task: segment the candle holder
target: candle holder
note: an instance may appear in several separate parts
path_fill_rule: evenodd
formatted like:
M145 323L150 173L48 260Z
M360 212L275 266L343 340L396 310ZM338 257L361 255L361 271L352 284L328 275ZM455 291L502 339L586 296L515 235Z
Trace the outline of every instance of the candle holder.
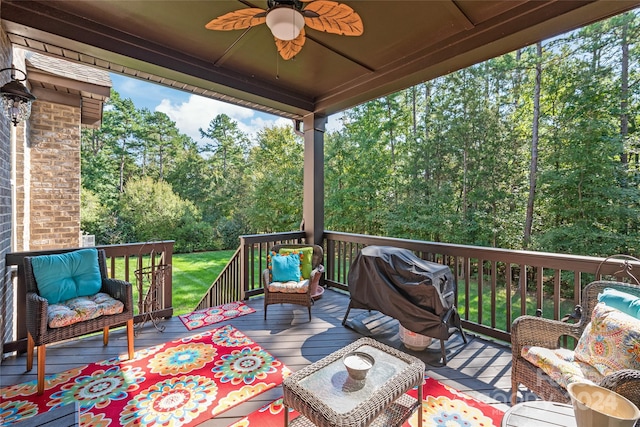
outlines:
M370 355L364 352L354 351L344 355L342 359L349 375L352 379L359 380L365 379L368 372L373 366L375 363L375 359Z

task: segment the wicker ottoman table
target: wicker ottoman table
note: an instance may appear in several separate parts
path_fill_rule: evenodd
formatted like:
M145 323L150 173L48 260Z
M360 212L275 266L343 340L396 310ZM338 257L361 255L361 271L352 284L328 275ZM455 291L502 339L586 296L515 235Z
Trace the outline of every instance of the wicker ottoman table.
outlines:
M380 343L370 338L362 338L291 375L283 381L283 400L285 407L290 407L302 414L289 424L288 410L284 410L286 426L351 427L378 426L384 427L399 426L418 408L418 425L422 425L422 411L420 407L425 366L423 362L417 358ZM364 380L358 381L350 378L342 361L343 355L356 350L371 355L376 361ZM418 386L418 399L412 398L404 393L411 389Z

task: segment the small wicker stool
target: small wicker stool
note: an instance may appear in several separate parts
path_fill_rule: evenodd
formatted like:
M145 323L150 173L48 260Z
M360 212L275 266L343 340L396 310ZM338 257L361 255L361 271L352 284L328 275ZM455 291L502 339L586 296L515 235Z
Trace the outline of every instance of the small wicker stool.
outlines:
M370 338L362 338L357 341L304 368L285 379L283 383L283 400L285 407L290 407L302 414L289 424L288 410L284 410L285 418L285 426L352 427L377 426L382 427L399 426L410 417L413 412L418 408L418 425L422 425L422 412L421 407L425 365L417 358L380 343ZM349 377L342 361L344 355L355 350L367 353L375 358L375 363L368 373L365 380L357 381ZM413 398L404 393L414 387L418 387L418 399Z

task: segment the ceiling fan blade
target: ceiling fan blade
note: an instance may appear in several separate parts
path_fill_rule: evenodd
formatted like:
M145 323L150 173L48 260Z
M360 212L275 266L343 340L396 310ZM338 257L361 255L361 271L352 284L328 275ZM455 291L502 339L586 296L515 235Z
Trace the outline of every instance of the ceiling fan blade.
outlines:
M305 23L309 28L334 34L353 36L359 36L364 32L363 23L359 15L350 7L345 4L327 0L316 0L307 4L303 11L303 16L305 12L315 12L318 16L305 15Z
M218 17L210 21L205 27L210 30L220 30L224 31L245 29L251 27L264 23L266 20L266 11L259 8L247 8L231 12Z
M275 39L276 46L279 53L284 60L288 60L292 58L300 52L306 40L305 32L303 28L297 38L287 41L276 38Z

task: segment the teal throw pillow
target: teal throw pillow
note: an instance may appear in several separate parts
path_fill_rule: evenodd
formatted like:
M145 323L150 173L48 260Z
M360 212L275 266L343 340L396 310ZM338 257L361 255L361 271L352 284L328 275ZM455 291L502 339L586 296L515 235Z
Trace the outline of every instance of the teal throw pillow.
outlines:
M279 253L283 255L294 253L300 254L301 270L301 275L303 279L309 279L313 268L312 264L314 248L312 247L305 247L301 248L280 248Z
M31 263L39 294L51 304L55 304L75 297L93 295L99 292L101 288L101 278L96 249L91 248L60 254L36 256L31 259Z
M605 288L598 296L598 301L603 303L608 306L618 310L633 317L640 319L640 297L611 288Z
M272 281L277 282L300 281L301 277L300 264L300 258L298 254L287 254L289 255L271 254L271 265Z

